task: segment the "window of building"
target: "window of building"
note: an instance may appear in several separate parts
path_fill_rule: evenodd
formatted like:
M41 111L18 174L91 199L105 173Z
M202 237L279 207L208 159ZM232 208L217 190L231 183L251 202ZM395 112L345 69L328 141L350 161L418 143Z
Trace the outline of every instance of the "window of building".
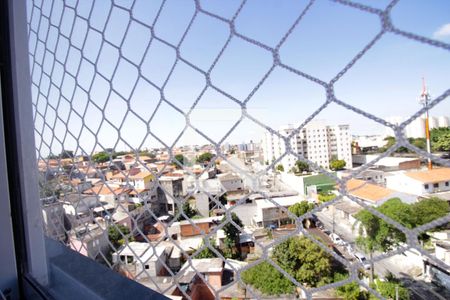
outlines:
M424 184L424 188L427 190L429 187L429 185L428 184Z
M439 187L439 183L434 183L433 186L434 188L438 188Z
M448 187L449 186L449 182L447 182L449 181L445 182L445 186Z

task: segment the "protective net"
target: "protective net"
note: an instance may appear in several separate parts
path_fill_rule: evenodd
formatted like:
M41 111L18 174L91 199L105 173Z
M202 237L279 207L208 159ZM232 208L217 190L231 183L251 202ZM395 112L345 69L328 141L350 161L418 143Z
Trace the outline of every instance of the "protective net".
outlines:
M302 22L321 1L303 2L295 18L276 43L266 43L264 34L254 37L243 34L236 22L242 13L255 7L243 0L224 16L207 1L49 1L29 0L28 5L29 46L35 131L41 193L46 234L124 275L164 294L193 299L226 298L264 298L327 297L340 287L352 288L382 298L378 284L371 284L363 273L387 260L407 251L414 252L428 262L446 268L450 266L424 248L422 237L429 230L447 225L450 215L446 214L411 225L378 209L357 192L362 188L377 189L367 183L354 185L361 175L401 148L444 166L450 166L447 160L432 155L407 139L403 129L425 113L425 106L401 123L389 122L336 97L333 87L388 34L428 47L433 47L448 54L449 44L397 28L391 20L391 13L399 1L392 1L381 9L346 0L332 1L339 9L353 11L376 18L379 28L345 65L329 80L321 79L314 70L303 70L281 56L283 47L302 26ZM297 151L297 137L324 109L345 109L391 130L396 139L382 154L342 177L304 153ZM272 128L248 109L253 99L276 70L286 71L290 76L304 80L325 92L326 98L310 115L286 133ZM274 190L261 183L268 182L275 187L281 185L275 170L286 157L306 163L308 168L332 183L335 188L329 199L297 214L278 198L284 189ZM350 246L340 245L334 235L331 243L318 224L329 218L333 231L345 236L334 224L344 221L334 214L340 206L346 215L354 209L366 211L391 231L390 238L401 242L381 249L358 241L358 230L352 230ZM240 162L225 140L239 131L242 123L250 123L277 139L282 146L280 155L256 168ZM248 77L249 92L234 91L234 87L222 84L217 73L230 55L239 56L232 43L244 43L249 50L241 59L260 55L268 57L266 67L257 79ZM193 120L200 102L204 103L209 92L240 113L220 138L211 138L210 128L200 126ZM205 141L212 156L199 159L200 149L180 152L180 147L189 144L184 137L190 132ZM185 55L194 35L206 34L207 28L211 35L223 36L223 41L194 48L198 55ZM261 223L235 219L252 205L262 211ZM213 186L214 171L227 167L232 171L231 180L222 175L222 185ZM321 253L307 258L295 257L303 262L296 266L290 248ZM428 102L428 108L432 109L449 97L450 88ZM198 78L201 83L196 94L184 84L190 76ZM372 253L370 260L353 256L356 246ZM165 136L165 128L180 128L171 138ZM206 203L202 219L197 216L201 200ZM263 289L273 284L283 287L275 292ZM276 230L265 222L265 217L282 228ZM243 69L221 75L227 77L238 76ZM281 227L280 218L292 223ZM224 180L237 188L224 187ZM191 158L196 156L200 166L195 165ZM171 92L175 84L179 94ZM209 19L208 28L201 22ZM264 273L267 278L256 278ZM220 119L220 113L211 117Z

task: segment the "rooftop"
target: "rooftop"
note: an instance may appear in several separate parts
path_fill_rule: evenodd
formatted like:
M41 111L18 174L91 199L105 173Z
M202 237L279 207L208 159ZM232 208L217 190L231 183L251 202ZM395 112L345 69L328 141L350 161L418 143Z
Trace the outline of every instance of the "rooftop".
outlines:
M409 177L424 183L430 183L444 181L449 181L450 179L450 168L435 168L431 170L416 171L412 172L406 172L405 175Z
M256 200L255 201L256 204L259 209L271 208L281 206L285 207L287 206L291 206L303 200L302 199L302 198L298 196L290 196L288 197L282 197L274 198L270 199L274 202L272 202L266 199L262 199ZM272 203L275 202L276 204Z
M349 194L353 196L361 199L370 201L377 202L386 198L395 193L393 190L376 185L362 180L354 179L350 179L346 184Z
M219 272L223 269L223 262L221 258L208 258L204 259L191 259L192 267L189 263L189 261L186 262L181 269L180 272L195 272L194 269L198 272L200 273Z
M157 246L155 247L148 243L134 242L130 242L117 251L118 255L135 256L139 257L142 262L152 261L156 261L163 253L167 247L163 246Z

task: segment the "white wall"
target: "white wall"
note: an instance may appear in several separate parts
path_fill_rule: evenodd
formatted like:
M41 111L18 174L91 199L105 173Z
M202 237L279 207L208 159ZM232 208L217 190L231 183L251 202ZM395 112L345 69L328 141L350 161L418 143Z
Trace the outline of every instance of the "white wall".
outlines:
M243 180L239 178L234 178L236 179L226 180L220 180L223 186L227 192L230 191L234 191L243 190L244 188Z
M399 173L394 175L385 177L386 183L386 187L390 189L410 194L417 195L422 195L426 193L423 183L405 175L403 173Z

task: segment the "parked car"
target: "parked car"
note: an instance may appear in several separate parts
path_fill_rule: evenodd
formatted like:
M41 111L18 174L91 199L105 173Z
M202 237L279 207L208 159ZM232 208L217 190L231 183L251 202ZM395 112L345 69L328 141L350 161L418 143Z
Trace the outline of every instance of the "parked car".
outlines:
M345 244L345 243L336 233L332 233L330 236L330 237L334 244L344 246Z
M354 253L354 257L363 265L364 269L369 270L371 266L370 263L369 263L364 255L360 253Z

